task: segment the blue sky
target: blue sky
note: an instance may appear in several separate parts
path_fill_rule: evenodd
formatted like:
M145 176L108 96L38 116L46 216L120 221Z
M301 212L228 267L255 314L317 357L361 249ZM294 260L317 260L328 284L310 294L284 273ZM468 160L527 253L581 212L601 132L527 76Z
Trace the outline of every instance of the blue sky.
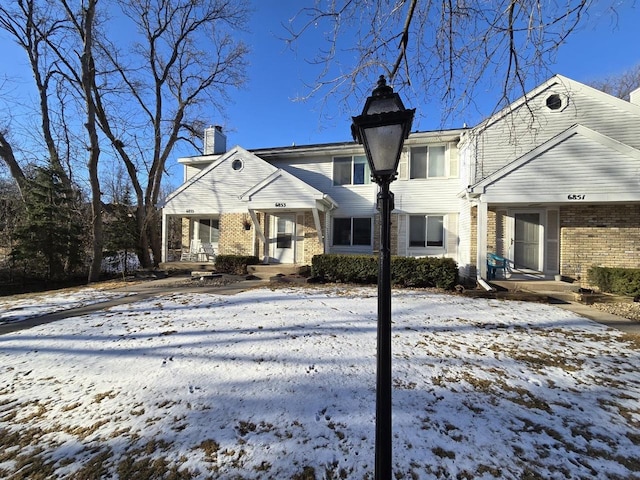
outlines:
M228 137L228 146L240 145L248 149L333 142L350 141L350 115L357 115L361 111L347 112L335 102L329 101L321 114L322 97L301 103L292 101L297 97L306 93L305 82L310 83L316 78L314 68L305 61L317 51L316 37L306 37L291 51L281 39L287 35L282 25L295 15L305 4L310 4L315 0L253 0L254 11L245 33L240 33L252 49L246 84L240 91L230 91L233 102L228 105L225 118L214 114L205 119L208 123L222 125ZM634 1L596 0L586 19L560 50L555 64L550 66L550 74L559 73L582 82L586 82L622 72L640 63L640 6ZM31 80L23 55L16 47L7 43L6 36L0 36L4 60L0 64L0 78L7 76L20 78L24 84L29 85ZM177 185L181 180L181 171L175 160L179 156L196 154L191 150L180 149L167 166L172 177L170 182ZM439 128L439 115L431 115L432 123L423 118L414 123L414 129L430 130ZM484 98L475 98L476 102L486 106L488 115L497 101L488 91ZM617 19L610 14L602 14L604 7L616 3ZM451 127L461 126L464 120L471 126L482 118L466 118ZM416 108L420 114L421 105L406 105Z
M230 146L238 144L246 148L256 148L347 141L351 140L350 133L351 118L336 105L329 104L324 112L334 119L320 118L320 98L303 103L294 103L292 99L306 92L304 82L312 82L314 78L312 68L304 60L313 53L315 45L298 44L298 54L287 49L281 39L285 34L281 24L294 15L304 3L296 0L255 0L255 12L246 37L253 49L246 87L233 95L235 103L228 106L227 119L211 119L212 123L221 123L225 128ZM615 7L618 14L618 19L597 10L613 3L607 0L598 0L590 15L561 49L555 64L550 66L551 74L558 73L582 82L587 82L627 70L640 62L640 6L632 1L626 1ZM483 99L478 99L479 103L487 105L487 115L498 100L489 95ZM431 125L423 119L417 127L421 130L436 129L440 126L436 120ZM475 119L465 119L470 125ZM421 105L411 105L419 110Z

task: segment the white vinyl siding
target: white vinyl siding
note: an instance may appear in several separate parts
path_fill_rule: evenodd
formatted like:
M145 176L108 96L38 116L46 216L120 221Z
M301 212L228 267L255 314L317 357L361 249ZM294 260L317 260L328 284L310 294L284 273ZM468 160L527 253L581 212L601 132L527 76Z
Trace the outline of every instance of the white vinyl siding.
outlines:
M618 198L624 193L633 195L638 193L638 181L636 176L628 173L637 171L637 159L626 155L580 133L575 134L530 160L522 167L510 172L496 182L486 186L486 201L519 202L532 202L543 201L566 202L571 200L570 195L585 195L584 200L593 200L595 195L612 195L613 191Z
M637 115L628 110L636 108L622 100L614 98L583 85L569 81L565 86L559 81L529 99L528 105L522 105L511 114L493 121L486 127L479 130L480 135L471 139L477 151L475 169L476 177L471 179L469 183L475 183L559 134L573 125L579 124L640 150L640 124L637 120ZM560 110L549 110L546 105L547 99L553 94L559 94L567 103L567 107ZM544 178L550 178L545 172ZM535 118L530 117L533 111Z

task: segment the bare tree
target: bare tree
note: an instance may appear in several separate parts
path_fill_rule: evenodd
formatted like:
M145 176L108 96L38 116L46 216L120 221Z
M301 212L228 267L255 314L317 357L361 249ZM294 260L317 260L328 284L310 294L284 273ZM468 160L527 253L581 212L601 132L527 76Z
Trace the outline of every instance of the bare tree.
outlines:
M122 53L115 42L103 41L101 54L114 73L108 78L112 84L117 76L119 87L108 91L97 85L97 114L103 131L126 166L136 197L139 240L138 254L144 268L160 261L161 243L156 205L159 198L166 162L178 141L191 141L193 131L202 129L203 119L212 116L202 108L221 108L229 88L240 86L243 82L248 50L245 44L237 39L237 31L245 27L248 13L248 3L241 0L178 0L172 1L140 0L118 0L124 13L141 36L134 48ZM153 252L153 261L149 255L149 246Z
M325 45L311 61L318 66L319 72L314 82L309 84L309 95L338 95L347 105L350 99L357 101L368 94L378 75L385 73L397 89L403 89L409 101L437 107L446 117L473 106L474 94L480 88L490 88L498 92L499 108L513 100L513 96L525 93L531 85L526 85L529 78L546 74L556 52L595 4L588 0L543 1L539 0L445 0L438 2L427 0L316 0L315 6L302 9L285 27L288 32L287 39L293 47L302 38L317 36ZM611 8L600 2L597 8Z
M640 64L639 64L619 74L610 75L602 79L591 82L590 85L595 88L609 94L628 101L630 97L630 93L640 87Z
M69 167L71 152L79 152L70 143L82 144L88 153L86 170L80 176L88 178L91 190L93 250L90 279L94 281L99 273L102 245L101 196L98 163L104 151L122 160L130 179L137 203L138 251L142 266L149 267L160 260L161 245L156 207L167 160L178 142L192 141L195 130L201 134L205 119L212 117L211 109L221 109L229 88L237 87L244 81L245 59L248 50L236 34L246 23L249 7L245 0L18 0L10 5L0 7L0 27L9 32L29 57L40 101L43 135L52 162ZM18 182L24 175L6 134L0 134L0 155ZM130 34L123 39L109 32L119 32L126 20ZM119 11L125 14L112 20L108 14ZM51 112L55 112L57 132L53 128ZM61 145L68 160L63 161L60 152ZM119 28L111 28L117 20Z
M37 0L19 0L7 6L0 5L0 28L6 31L24 51L28 60L38 96L41 131L51 165L60 170L66 188L71 188L71 183L68 170L63 167L59 148L60 144L54 130L50 100L53 93L55 78L58 72L56 63L47 54L47 41L59 38L64 27L64 19L46 4L41 6ZM0 140L0 156L8 166L13 177L21 189L24 187L24 174L18 161L15 156L13 148L4 132Z

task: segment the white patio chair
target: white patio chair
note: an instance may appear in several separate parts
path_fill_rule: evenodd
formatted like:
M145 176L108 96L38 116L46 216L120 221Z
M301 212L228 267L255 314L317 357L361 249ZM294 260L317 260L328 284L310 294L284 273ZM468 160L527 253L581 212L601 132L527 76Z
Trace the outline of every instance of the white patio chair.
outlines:
M201 253L203 254L206 259L207 262L215 262L215 259L216 255L215 250L212 244L210 243L203 243L202 245L202 249Z
M198 239L192 239L190 243L189 251L183 251L181 255L180 261L189 261L193 262L198 260L198 254L200 250L201 245L201 241Z

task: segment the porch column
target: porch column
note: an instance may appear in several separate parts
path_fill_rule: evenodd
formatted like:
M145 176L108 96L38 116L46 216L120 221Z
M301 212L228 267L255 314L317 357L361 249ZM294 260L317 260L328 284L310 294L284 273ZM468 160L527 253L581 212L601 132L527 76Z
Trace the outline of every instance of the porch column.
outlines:
M316 230L317 232L318 240L320 244L324 245L324 242L322 229L318 210L317 208L312 208L312 213Z
M477 207L477 262L476 266L478 275L483 279L487 279L487 234L488 212L488 204L480 198Z
M263 251L267 250L267 241L265 237L264 232L259 224L255 209L248 209L253 224L255 229L255 233L261 242L263 247ZM268 254L263 257L263 261L267 261ZM266 215L265 218L266 220Z
M167 253L168 247L168 216L163 211L162 215L161 242L161 262L167 262L168 252Z

